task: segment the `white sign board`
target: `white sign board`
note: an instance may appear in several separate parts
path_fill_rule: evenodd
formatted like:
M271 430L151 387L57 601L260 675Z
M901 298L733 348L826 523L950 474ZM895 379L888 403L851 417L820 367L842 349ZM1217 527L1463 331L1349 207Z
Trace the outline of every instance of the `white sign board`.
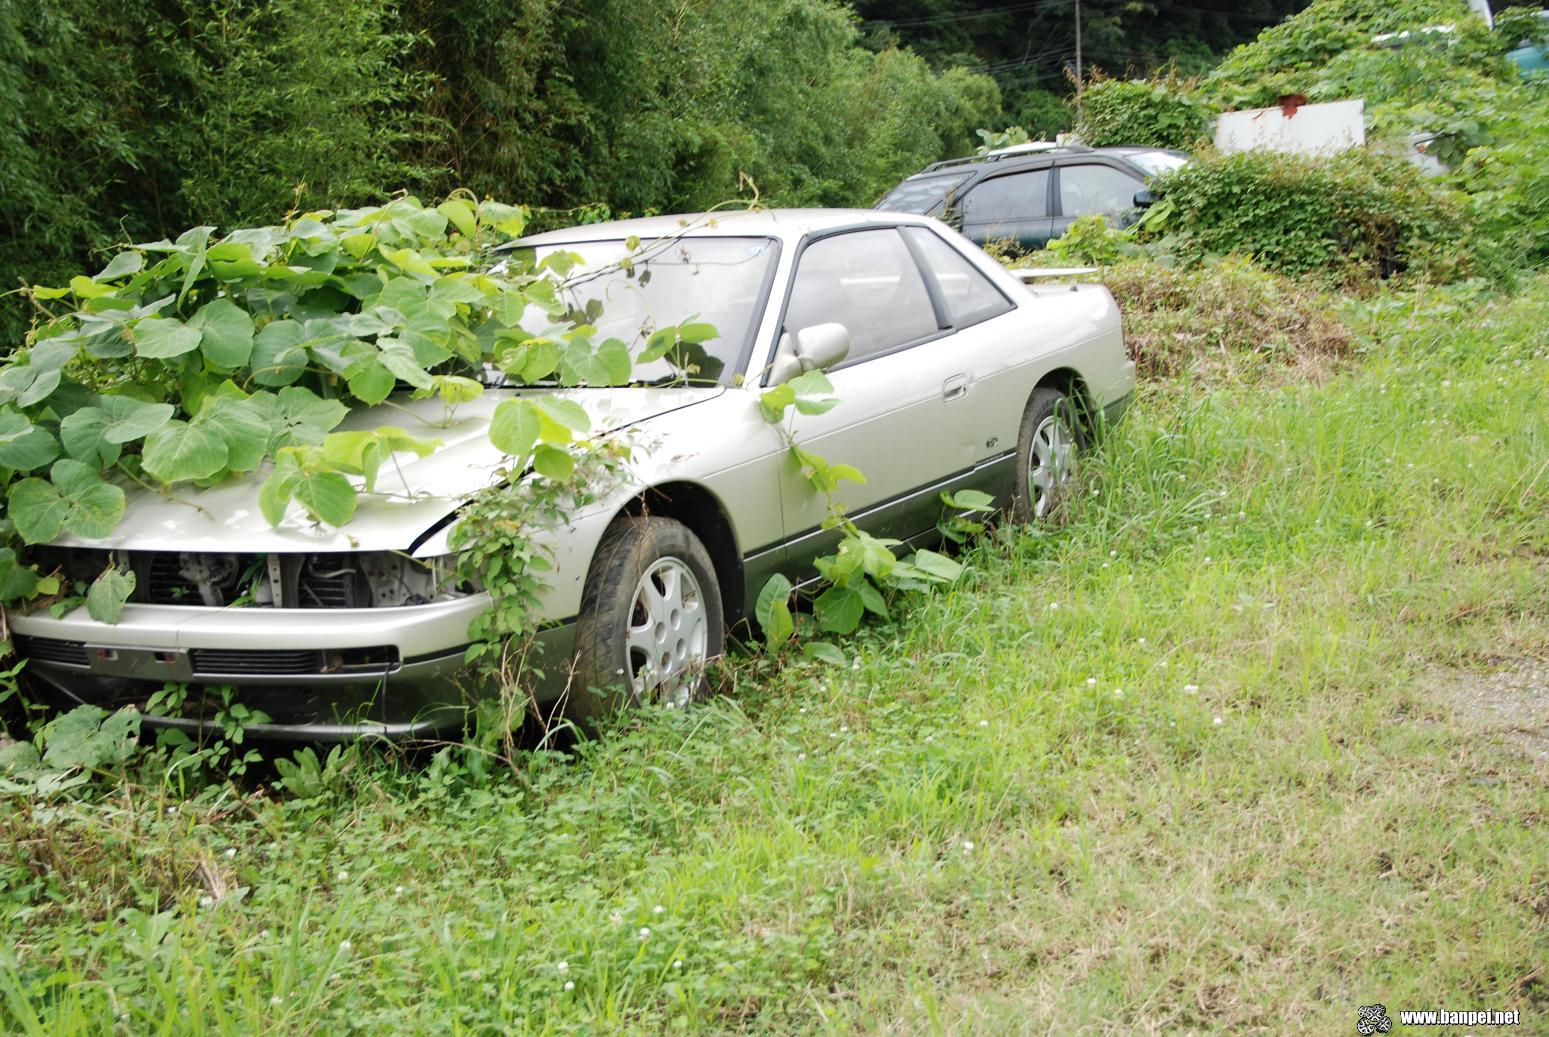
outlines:
M1363 146L1365 142L1364 101L1357 99L1324 103L1279 106L1245 111L1223 113L1216 122L1214 140L1216 148L1224 154L1250 150L1261 150L1310 155L1327 154Z

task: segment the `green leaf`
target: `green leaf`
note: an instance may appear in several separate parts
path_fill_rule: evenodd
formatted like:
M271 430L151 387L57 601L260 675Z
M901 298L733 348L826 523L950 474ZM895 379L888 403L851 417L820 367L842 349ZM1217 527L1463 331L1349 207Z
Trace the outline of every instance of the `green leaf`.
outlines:
M800 413L810 415L822 414L831 409L839 402L832 385L822 371L814 369L798 376L787 383L794 393L794 404Z
M764 632L766 644L771 651L776 650L789 639L794 629L794 624L789 608L789 596L793 587L787 577L777 573L769 578L759 592L755 605L755 619Z
M538 474L557 481L567 481L572 477L574 470L574 458L567 449L549 444L543 444L538 446L534 454L533 465Z
M306 387L286 387L277 395L266 392L255 393L248 403L269 425L271 432L269 448L274 451L293 445L314 445L322 442L326 434L339 424L348 413L348 409L338 400L325 400Z
M166 359L183 355L199 347L201 340L201 332L177 319L148 317L140 320L132 329L135 351L140 357Z
M119 522L125 510L125 496L122 489L101 479L97 469L74 459L62 459L55 464L51 471L52 482L68 507L63 523L71 532L86 538L95 539L107 536Z
M460 376L450 375L434 375L433 380L433 390L449 407L473 401L481 397L484 391L484 386L476 380Z
M436 210L448 219L457 229L461 234L470 239L476 237L477 233L476 216L471 206L464 202L456 199L448 199L437 206Z
M110 715L99 706L81 705L50 721L39 733L37 742L46 747L42 757L42 764L52 770L98 769L122 764L133 753L141 715L132 707L125 707Z
M712 340L718 337L718 332L714 325L702 322L692 322L679 325L677 329L678 338L683 342L694 343L701 343Z
M245 472L255 470L266 456L272 430L268 422L248 401L219 398L208 398L194 422L195 425L212 430L225 444L227 449L226 470L233 472Z
M812 641L802 644L802 654L809 659L833 665L843 666L848 662L847 657L838 647L829 642L823 641Z
M60 535L70 507L51 482L35 477L22 480L11 487L8 496L8 512L18 534L29 544L38 544L52 541Z
M0 466L23 472L38 469L52 462L59 455L59 444L52 433L42 426L35 425L24 416L13 412L0 412Z
M229 458L229 449L223 437L211 427L175 421L154 433L146 440L142 456L144 470L164 483L211 478L226 468Z
M39 586L39 573L32 567L21 564L12 548L0 547L0 603L13 601L32 596Z
M584 408L576 401L546 396L538 396L532 400L541 413L556 424L577 433L584 434L590 430L590 420Z
M248 313L227 299L217 299L200 308L189 321L189 326L200 331L200 348L207 361L215 367L229 370L247 366L252 355L254 344L254 322Z
M369 358L351 366L346 377L346 382L352 395L368 405L373 406L381 403L391 394L397 383L395 376L377 358Z
M289 487L292 496L299 501L312 517L334 527L343 527L354 514L358 501L357 491L344 475L329 471L316 472L299 470Z
M286 386L296 381L304 373L309 353L304 345L305 331L299 322L287 318L268 323L254 338L250 363L253 370L253 382L266 386Z
M536 407L528 400L520 398L505 399L496 407L490 423L489 434L492 443L503 453L524 461L533 448L539 435L540 423Z
M890 618L886 602L879 589L869 581L863 581L856 585L856 590L866 610L871 612L885 620Z
M760 397L760 408L767 420L772 423L779 423L783 418L786 410L796 399L795 389L788 383L784 383L767 390Z
M972 512L992 511L995 498L989 494L974 489L964 489L953 493L942 492L941 499L946 506L955 509Z
M129 249L118 253L112 258L104 269L93 277L94 282L108 281L137 273L144 267L144 255L138 251Z
M910 561L914 567L925 573L928 577L945 582L952 582L959 578L963 571L963 566L954 560L938 553L924 549L915 552Z
M849 634L855 630L864 611L864 602L858 591L848 586L831 586L815 599L813 605L819 624L824 630L841 634Z
M124 606L134 592L136 581L134 573L121 570L116 567L111 567L104 570L92 583L88 589L86 603L88 612L92 618L100 622L112 625L118 622Z
M162 403L148 403L125 396L105 396L100 399L98 406L103 413L105 421L101 435L107 444L121 445L144 437L166 425L173 418L174 410L173 405Z
M108 423L108 416L100 407L88 406L80 409L64 418L60 426L60 438L67 453L75 459L104 468L113 465L121 454L121 447L117 444L107 442L103 435Z

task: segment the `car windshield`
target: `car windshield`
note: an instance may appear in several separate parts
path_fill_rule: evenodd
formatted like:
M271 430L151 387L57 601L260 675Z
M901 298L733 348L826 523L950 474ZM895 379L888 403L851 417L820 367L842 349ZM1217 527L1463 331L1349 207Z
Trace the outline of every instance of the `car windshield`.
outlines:
M967 176L964 172L909 179L898 186L878 203L876 208L880 210L924 214L930 215L936 212L948 192L963 182Z
M1126 156L1129 161L1144 171L1147 176L1153 176L1179 168L1187 164L1189 160L1188 156L1161 150L1134 153Z
M570 313L557 320L537 307L528 307L520 326L534 335L543 335L556 324L590 324L598 330L593 340L621 339L637 357L655 329L692 322L708 324L715 328L715 336L663 358L634 366L632 384L732 384L740 374L756 330L757 316L777 251L773 240L760 237L684 236L643 241L632 251L623 240L548 244L514 250L525 263L539 262L558 251L579 257L579 262L567 275L558 295Z

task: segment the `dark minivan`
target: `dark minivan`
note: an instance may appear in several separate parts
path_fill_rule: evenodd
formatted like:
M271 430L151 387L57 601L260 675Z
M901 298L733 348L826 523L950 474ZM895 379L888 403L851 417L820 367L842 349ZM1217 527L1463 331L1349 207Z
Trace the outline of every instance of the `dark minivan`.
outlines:
M877 204L878 209L926 214L943 219L981 246L991 242L1008 244L1024 250L1040 248L1064 232L1078 216L1104 214L1122 226L1134 220L1139 206L1146 204L1145 183L1150 177L1184 165L1190 158L1185 152L1145 147L1087 147L1034 143L1003 148L984 155L938 162L901 183Z

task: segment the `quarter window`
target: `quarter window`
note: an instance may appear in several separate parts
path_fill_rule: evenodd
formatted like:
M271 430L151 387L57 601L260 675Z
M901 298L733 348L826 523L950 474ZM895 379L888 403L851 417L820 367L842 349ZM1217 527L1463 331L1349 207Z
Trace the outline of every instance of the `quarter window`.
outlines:
M952 326L960 329L1009 311L1013 306L972 263L935 233L923 227L910 227L902 230L917 247L924 266L935 281L946 305Z
M1132 208L1134 195L1142 188L1141 180L1107 165L1071 165L1060 168L1059 190L1062 216L1073 217L1091 214L1116 215Z
M847 363L878 355L939 332L939 326L918 268L898 232L890 229L843 233L818 240L802 250L784 320L785 330L793 332L812 325L831 322L842 323L850 333L851 345Z

